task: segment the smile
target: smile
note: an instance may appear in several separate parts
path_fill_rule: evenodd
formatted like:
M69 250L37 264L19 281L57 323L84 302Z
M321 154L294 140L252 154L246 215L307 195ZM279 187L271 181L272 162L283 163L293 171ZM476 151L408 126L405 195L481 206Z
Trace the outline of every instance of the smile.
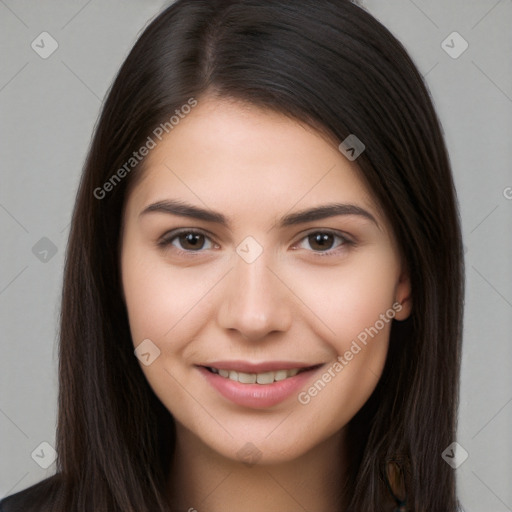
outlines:
M252 364L228 362L230 363L217 363L213 366L195 366L209 385L225 399L236 405L253 409L264 409L272 407L294 396L310 382L324 365L323 363L312 366L303 365L299 367L296 363L264 363L256 365Z

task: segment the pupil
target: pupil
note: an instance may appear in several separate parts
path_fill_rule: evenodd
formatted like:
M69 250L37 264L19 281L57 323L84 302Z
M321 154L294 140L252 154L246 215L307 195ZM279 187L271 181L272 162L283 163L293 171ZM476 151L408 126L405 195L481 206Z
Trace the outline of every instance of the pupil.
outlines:
M198 242L203 235L196 233L189 233L183 236L185 240L185 244L181 244L185 247L185 249L187 244L191 245L190 249L196 250L201 247L202 247L203 243L198 243Z
M315 234L310 235L310 243L313 249L314 247L315 249L314 245L317 244L319 245L318 249L329 249L332 245L332 240L329 239L332 238L332 235L327 233L317 233Z

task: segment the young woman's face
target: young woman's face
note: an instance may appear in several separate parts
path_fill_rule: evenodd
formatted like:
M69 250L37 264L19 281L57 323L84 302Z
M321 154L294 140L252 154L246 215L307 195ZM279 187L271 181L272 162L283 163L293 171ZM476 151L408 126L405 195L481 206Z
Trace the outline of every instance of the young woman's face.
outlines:
M181 428L218 453L228 458L275 462L294 459L340 432L370 396L381 374L386 357L391 323L406 318L410 313L409 286L391 230L357 172L357 166L317 132L281 115L232 102L200 98L198 106L151 150L143 179L135 186L126 203L122 239L122 281L134 346L149 384Z

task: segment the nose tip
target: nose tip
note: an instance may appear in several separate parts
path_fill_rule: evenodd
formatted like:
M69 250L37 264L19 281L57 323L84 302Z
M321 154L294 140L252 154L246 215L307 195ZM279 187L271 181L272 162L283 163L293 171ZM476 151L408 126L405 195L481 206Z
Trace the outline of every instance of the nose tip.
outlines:
M248 264L242 257L238 258L232 271L226 280L221 299L221 305L218 312L218 324L225 329L236 330L246 341L256 341L265 337L272 332L283 332L289 329L291 322L291 310L285 287L267 265L267 261L262 254L255 260Z

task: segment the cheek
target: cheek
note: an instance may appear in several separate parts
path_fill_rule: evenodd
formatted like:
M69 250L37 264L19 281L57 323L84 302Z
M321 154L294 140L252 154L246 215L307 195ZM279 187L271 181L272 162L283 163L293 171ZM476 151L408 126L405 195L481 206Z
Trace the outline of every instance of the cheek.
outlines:
M135 249L123 253L122 267L123 285L133 341L135 345L144 339L148 338L163 346L163 340L172 337L175 342L172 348L176 350L180 349L179 340L187 333L182 330L187 329L189 314L197 314L192 310L201 308L201 301L208 290L207 283L211 280L211 276L202 275L202 271L197 268L184 268L176 269L155 258L148 257L147 251L144 255ZM181 333L179 337L172 335L173 330Z
M187 357L186 348L189 342L195 336L199 318L203 316L203 309L206 302L202 300L211 286L207 282L212 280L212 276L197 277L198 269L175 269L151 256L147 252L132 246L122 253L122 278L131 334L134 347L138 346L143 340L149 339L155 344L160 354L147 365L141 364L141 368L151 387L164 405L179 419L187 420L181 417L180 411L187 411L190 404L190 397L180 383L186 382L188 377L187 370L182 364ZM194 412L201 418L201 409ZM156 350L152 345L150 350Z
M360 254L354 253L346 264L329 267L318 267L307 272L299 272L292 278L298 295L312 312L310 326L317 329L317 333L336 349L339 355L349 348L350 342L377 322L380 333L380 339L386 338L391 324L389 317L393 318L394 312L392 308L395 298L395 292L399 271L393 251L387 248L377 249ZM388 315L382 325L382 315L386 316L386 312Z
M398 267L392 250L363 254L360 259L354 258L350 265L327 269L323 268L314 274L304 274L297 289L298 294L316 315L311 317L309 327L331 347L332 360L309 388L304 390L299 400L311 414L330 424L331 430L335 431L349 421L364 404L373 391L381 375L387 357L390 330L395 313L393 306Z

